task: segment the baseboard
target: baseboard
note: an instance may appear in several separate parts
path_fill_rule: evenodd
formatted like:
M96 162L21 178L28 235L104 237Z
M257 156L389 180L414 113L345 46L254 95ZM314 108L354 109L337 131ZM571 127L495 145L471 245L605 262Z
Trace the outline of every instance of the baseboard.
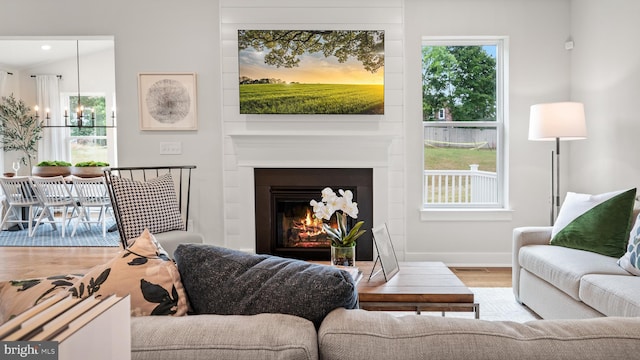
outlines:
M451 267L512 267L512 255L509 251L508 253L405 253L404 261L440 261Z

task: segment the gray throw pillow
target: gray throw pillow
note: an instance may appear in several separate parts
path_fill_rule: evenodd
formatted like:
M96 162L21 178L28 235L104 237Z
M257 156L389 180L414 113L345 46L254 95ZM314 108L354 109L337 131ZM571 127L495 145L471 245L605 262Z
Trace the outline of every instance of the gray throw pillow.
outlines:
M330 266L309 263L304 261L284 258L268 255L254 255L235 250L203 244L180 244L174 254L182 281L194 313L199 314L248 315L263 313L280 313L300 316L311 321L318 327L326 315L334 309L342 307L350 310L358 307L357 291L353 280L347 272Z

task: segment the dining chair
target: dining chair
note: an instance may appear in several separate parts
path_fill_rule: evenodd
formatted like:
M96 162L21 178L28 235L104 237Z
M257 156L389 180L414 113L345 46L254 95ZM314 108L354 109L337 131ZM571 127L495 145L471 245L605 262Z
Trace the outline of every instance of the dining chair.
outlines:
M28 177L14 177L12 178L0 178L0 185L6 197L5 201L9 205L0 225L0 230L8 223L17 223L21 230L24 230L24 223L28 223L29 236L32 236L32 225L36 210L42 206L41 203L32 191L31 185ZM18 211L28 207L28 217L24 219L22 212Z
M78 204L80 208L80 215L73 228L72 237L75 235L78 227L81 223L90 226L90 224L102 224L102 237L106 237L107 225L107 216L111 211L111 203L105 179L103 176L87 178L73 176L72 179L73 188L77 196ZM92 208L98 211L97 220L92 215Z
M68 184L62 176L55 176L53 177L30 177L29 179L35 193L43 208L34 225L30 235L31 237L46 215L51 223L61 223L62 227L61 236L64 237L68 219L70 222L74 214L80 215L80 210L76 203L76 199L72 195ZM55 208L62 208L61 220L55 219ZM71 214L69 216L69 210L71 210Z
M188 243L204 243L204 236L190 229L189 211L190 205L191 179L192 170L197 168L191 164L180 166L115 167L105 170L105 175L113 208L114 215L123 247L127 247L130 240L138 237L145 228L149 230L167 253L169 257L173 257L173 253L179 244Z

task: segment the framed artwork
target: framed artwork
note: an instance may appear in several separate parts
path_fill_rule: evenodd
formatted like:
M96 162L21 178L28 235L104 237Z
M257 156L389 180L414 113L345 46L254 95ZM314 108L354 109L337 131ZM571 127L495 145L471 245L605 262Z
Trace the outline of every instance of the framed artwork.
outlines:
M378 254L371 273L370 278L379 272L374 273L375 266L378 261L380 262L385 281L389 281L399 270L397 259L386 223L373 228L372 231L374 242Z
M197 112L196 73L141 73L138 74L139 108L140 130L197 130Z
M316 114L379 115L384 114L384 30L238 30L239 88L240 114Z

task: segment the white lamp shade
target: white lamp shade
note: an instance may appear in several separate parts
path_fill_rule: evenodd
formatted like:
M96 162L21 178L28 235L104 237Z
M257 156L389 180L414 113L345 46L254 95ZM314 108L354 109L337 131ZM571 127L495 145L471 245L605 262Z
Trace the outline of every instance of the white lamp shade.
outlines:
M585 139L587 136L584 107L583 103L573 102L558 102L556 103L549 103L532 105L530 109L529 134L529 140L554 140L558 138L561 140L574 140Z

